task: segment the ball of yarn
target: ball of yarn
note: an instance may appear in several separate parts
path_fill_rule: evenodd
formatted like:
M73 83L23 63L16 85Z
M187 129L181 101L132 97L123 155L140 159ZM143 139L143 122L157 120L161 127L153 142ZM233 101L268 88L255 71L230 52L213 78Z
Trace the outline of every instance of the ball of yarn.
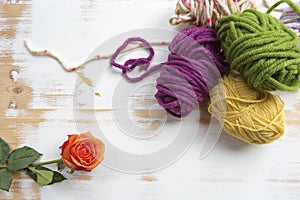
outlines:
M299 39L296 34L278 20L271 16L252 9L248 9L242 13L235 13L230 16L223 17L221 21L221 26L218 32L218 36L227 59L230 64L231 69L235 70L241 73L251 87L260 90L282 90L293 91L298 89L300 85L300 49L298 46Z
M216 84L220 73L223 74L229 72L229 66L221 49L220 44L216 37L216 31L211 28L186 28L181 31L172 41L169 46L170 53L168 57L168 61L163 64L161 72L157 80L157 93L154 95L158 102L167 112L176 117L186 117L191 111L197 107L199 102L200 102L209 94L209 90Z
M178 0L175 11L175 15L170 18L169 22L173 25L177 25L181 23L188 23L197 26L202 26L218 28L220 25L220 19L224 16L230 15L236 12L241 12L249 8L254 7L254 4L249 0L217 0L219 1L213 0Z
M241 76L231 73L229 76L225 76L223 80L213 88L210 94L211 98L211 103L208 109L211 114L219 121L225 131L231 135L245 142L255 144L264 144L269 143L277 139L283 135L285 127L284 118L284 103L281 98L266 91L258 91L249 87ZM226 101L225 105L222 101Z
M299 38L300 36L300 17L293 9L289 7L290 8L285 9L282 13L281 18L280 16L280 21L281 21L288 27L298 35ZM297 4L299 8L300 6L300 2ZM300 42L299 44L298 47L300 44Z

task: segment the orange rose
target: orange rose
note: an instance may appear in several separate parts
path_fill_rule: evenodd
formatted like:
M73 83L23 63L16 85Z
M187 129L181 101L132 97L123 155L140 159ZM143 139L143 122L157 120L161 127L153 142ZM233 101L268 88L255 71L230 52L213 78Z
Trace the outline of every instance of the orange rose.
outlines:
M81 170L90 171L96 167L103 161L105 148L103 142L100 140L94 137L91 133L87 132L79 135L77 134L72 135L68 135L68 140L63 143L62 148L61 156L64 163L68 168L75 170Z

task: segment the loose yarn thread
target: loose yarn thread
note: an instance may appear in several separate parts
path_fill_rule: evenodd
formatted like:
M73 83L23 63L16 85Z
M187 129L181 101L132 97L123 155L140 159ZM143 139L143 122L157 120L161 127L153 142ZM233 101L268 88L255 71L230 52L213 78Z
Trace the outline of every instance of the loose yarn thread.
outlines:
M270 7L269 2L268 4L268 0L262 0L262 4L265 8L269 9ZM277 8L275 9L274 10L274 11L281 12L283 12L283 9L281 8Z
M223 74L228 72L229 66L222 52L219 42L216 37L216 31L211 28L201 28L187 28L182 30L172 41L169 46L170 53L167 61L152 67L148 70L150 62L154 55L154 50L148 42L141 38L130 38L127 40L120 46L110 60L111 65L121 69L126 79L131 82L138 82L153 72L157 70L161 69L161 73L157 79L157 91L155 97L160 105L170 114L176 117L185 117L209 94L209 90L217 83L216 77L220 77L220 72ZM120 52L125 49L128 44L134 41L143 42L149 52L149 56L146 58L128 59L123 65L119 64L115 61ZM132 78L128 76L128 72L132 71L137 66L142 66L146 72L138 77Z
M227 59L230 64L231 69L235 70L241 73L251 87L260 90L279 90L294 91L298 89L300 85L300 48L298 47L299 39L296 34L278 20L268 14L262 13L253 9L249 9L241 13L235 13L229 16L226 16L221 19L221 26L218 32L218 36ZM297 13L299 16L300 12L300 9L288 0L281 0L272 6L266 13L270 12L280 4L284 2L288 3Z
M177 25L181 23L186 23L198 26L212 27L218 29L220 25L220 19L225 16L231 15L233 13L237 12L241 12L249 8L254 8L254 4L249 0L178 0L175 11L175 15L170 18L169 22L173 25Z
M280 21L283 23L297 34L300 39L300 16L291 8L286 8L288 9L283 10L282 14L280 18ZM299 8L300 6L300 2L297 4ZM300 42L299 44L298 47L300 44Z
M231 73L229 75L224 77L210 92L211 99L211 103L208 108L208 111L222 124L225 131L231 135L245 142L253 144L266 144L274 141L282 136L283 136L285 130L284 109L284 101L278 96L276 96L266 91L258 91L249 87L241 76ZM226 106L221 102L226 100ZM225 95L222 95L224 92L225 87Z
M87 64L91 62L99 60L103 60L108 59L112 57L112 55L96 55L88 59L82 63L74 67L71 67L66 64L62 59L53 52L47 49L37 49L33 48L33 47L28 40L24 40L24 45L31 54L35 56L43 56L50 57L56 60L61 66L64 70L68 72L72 72L77 70ZM129 51L143 47L143 45L142 43L137 45L129 47L125 49L120 52L121 53L129 52ZM167 45L170 43L165 41L161 41L159 42L151 42L150 44L153 46L162 46Z

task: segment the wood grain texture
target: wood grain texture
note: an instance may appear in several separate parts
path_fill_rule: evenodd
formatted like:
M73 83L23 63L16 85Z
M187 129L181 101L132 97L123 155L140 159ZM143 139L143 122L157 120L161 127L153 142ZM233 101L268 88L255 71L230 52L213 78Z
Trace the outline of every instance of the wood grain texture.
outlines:
M99 80L90 76L93 71L88 66L79 72L67 73L55 61L48 58L31 56L23 46L23 39L27 38L38 48L48 48L61 55L70 66L77 65L87 58L95 48L115 35L138 28L161 28L179 31L179 27L173 27L168 24L168 17L173 14L176 0L69 0L63 1L55 0L49 1L27 0L12 4L7 1L0 1L0 136L9 142L11 149L24 145L32 146L44 154L41 161L57 158L60 152L58 148L67 138L67 134L78 133L78 127L88 130L94 125L88 116L95 115L102 130L110 141L122 149L136 153L159 150L165 147L174 136L174 127L180 126L180 120L166 117L166 113L158 107L153 94L154 86L148 90L138 84L125 86L129 90L137 88L138 90L126 100L129 108L113 107L112 100L122 79L120 71L107 70ZM129 199L133 200L142 199L148 200L168 199L172 200L221 199L299 199L300 195L300 136L299 132L300 92L290 93L278 92L284 100L287 126L285 136L272 144L263 146L248 145L224 133L209 156L203 160L199 160L199 151L205 135L205 131L210 121L206 102L200 105L200 116L195 121L199 126L195 141L182 157L169 167L152 174L130 174L118 172L103 165L89 173L77 172L73 175L65 174L69 179L62 183L41 188L34 183L23 173L14 174L15 180L9 194L0 190L0 199L103 199L110 200ZM147 136L163 129L154 138L137 141L131 146L127 144L123 132L119 129L114 113L127 109L133 124L145 130L142 136ZM83 98L79 117L74 116L74 95L85 95L89 91L94 98ZM95 102L95 108L85 107L90 100ZM107 66L107 61L99 62L99 68ZM111 43L112 50L120 44L116 41ZM103 49L104 53L112 53L107 49ZM256 4L261 8L261 1Z
M0 109L0 136L8 142L11 149L17 148L26 137L24 130L26 126L31 126L33 130L37 129L40 122L44 121L44 119L40 117L43 111L39 110L29 110L28 105L32 97L32 89L23 82L15 79L14 74L19 74L23 61L22 59L19 59L19 53L15 51L16 42L18 35L23 34L19 28L22 23L27 24L29 21L30 5L24 4L0 4L0 11L1 25L0 37L2 45L0 51L1 55L0 60L0 100L1 104ZM28 181L27 177L19 173L15 173L14 176L15 179L9 193L0 192L1 199L24 199L24 183ZM32 182L28 182L26 188L27 192L33 193L28 198L35 199L40 199L39 190L38 186ZM9 114L10 110L15 110L14 114Z

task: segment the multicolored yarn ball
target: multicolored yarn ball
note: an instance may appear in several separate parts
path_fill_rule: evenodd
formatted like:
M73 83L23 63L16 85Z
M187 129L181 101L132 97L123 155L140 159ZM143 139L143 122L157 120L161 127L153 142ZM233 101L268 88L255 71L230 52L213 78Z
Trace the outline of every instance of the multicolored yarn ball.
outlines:
M230 64L231 69L240 72L250 86L259 90L279 90L294 91L298 89L300 85L300 48L298 47L299 39L295 33L278 20L268 14L262 13L253 9L249 9L241 13L235 13L229 16L223 17L221 20L221 26L218 32L218 36L227 59ZM277 3L269 9L269 12L282 2L287 2L292 4L298 15L300 13L300 9L294 5L289 1L284 0Z
M245 142L253 144L266 144L274 141L283 135L285 130L284 109L284 101L278 96L276 96L266 91L258 91L249 87L241 76L232 73L222 79L212 90L210 94L211 98L211 103L209 106L208 110L220 123L225 131L231 135Z
M288 8L284 10L280 18L281 23L282 22L288 27L295 32L298 36L300 39L300 17L292 8ZM299 8L300 6L300 2L297 4ZM299 44L300 46L300 43Z
M198 103L202 101L209 94L209 90L216 84L221 73L223 74L229 72L229 66L221 49L220 44L216 37L216 31L211 28L188 28L182 30L172 41L169 46L170 53L166 62L157 65L147 70L151 60L154 55L154 50L148 42L141 38L130 38L121 45L113 55L110 62L112 66L122 69L124 75L128 81L137 82L144 78L154 71L161 69L161 73L157 79L157 91L155 97L160 105L170 114L176 117L185 117L194 109L198 106ZM115 61L120 52L125 49L128 44L134 41L138 41L143 43L151 54L146 58L131 59L125 62L125 64L119 64ZM141 65L148 71L138 77L132 78L128 76L128 72L132 71L135 67Z
M249 8L254 8L254 4L249 0L178 0L175 11L175 15L170 18L169 22L173 25L177 25L181 23L188 23L197 26L201 26L217 28L220 26L220 19L225 16L231 15L233 13L237 12L241 12Z

